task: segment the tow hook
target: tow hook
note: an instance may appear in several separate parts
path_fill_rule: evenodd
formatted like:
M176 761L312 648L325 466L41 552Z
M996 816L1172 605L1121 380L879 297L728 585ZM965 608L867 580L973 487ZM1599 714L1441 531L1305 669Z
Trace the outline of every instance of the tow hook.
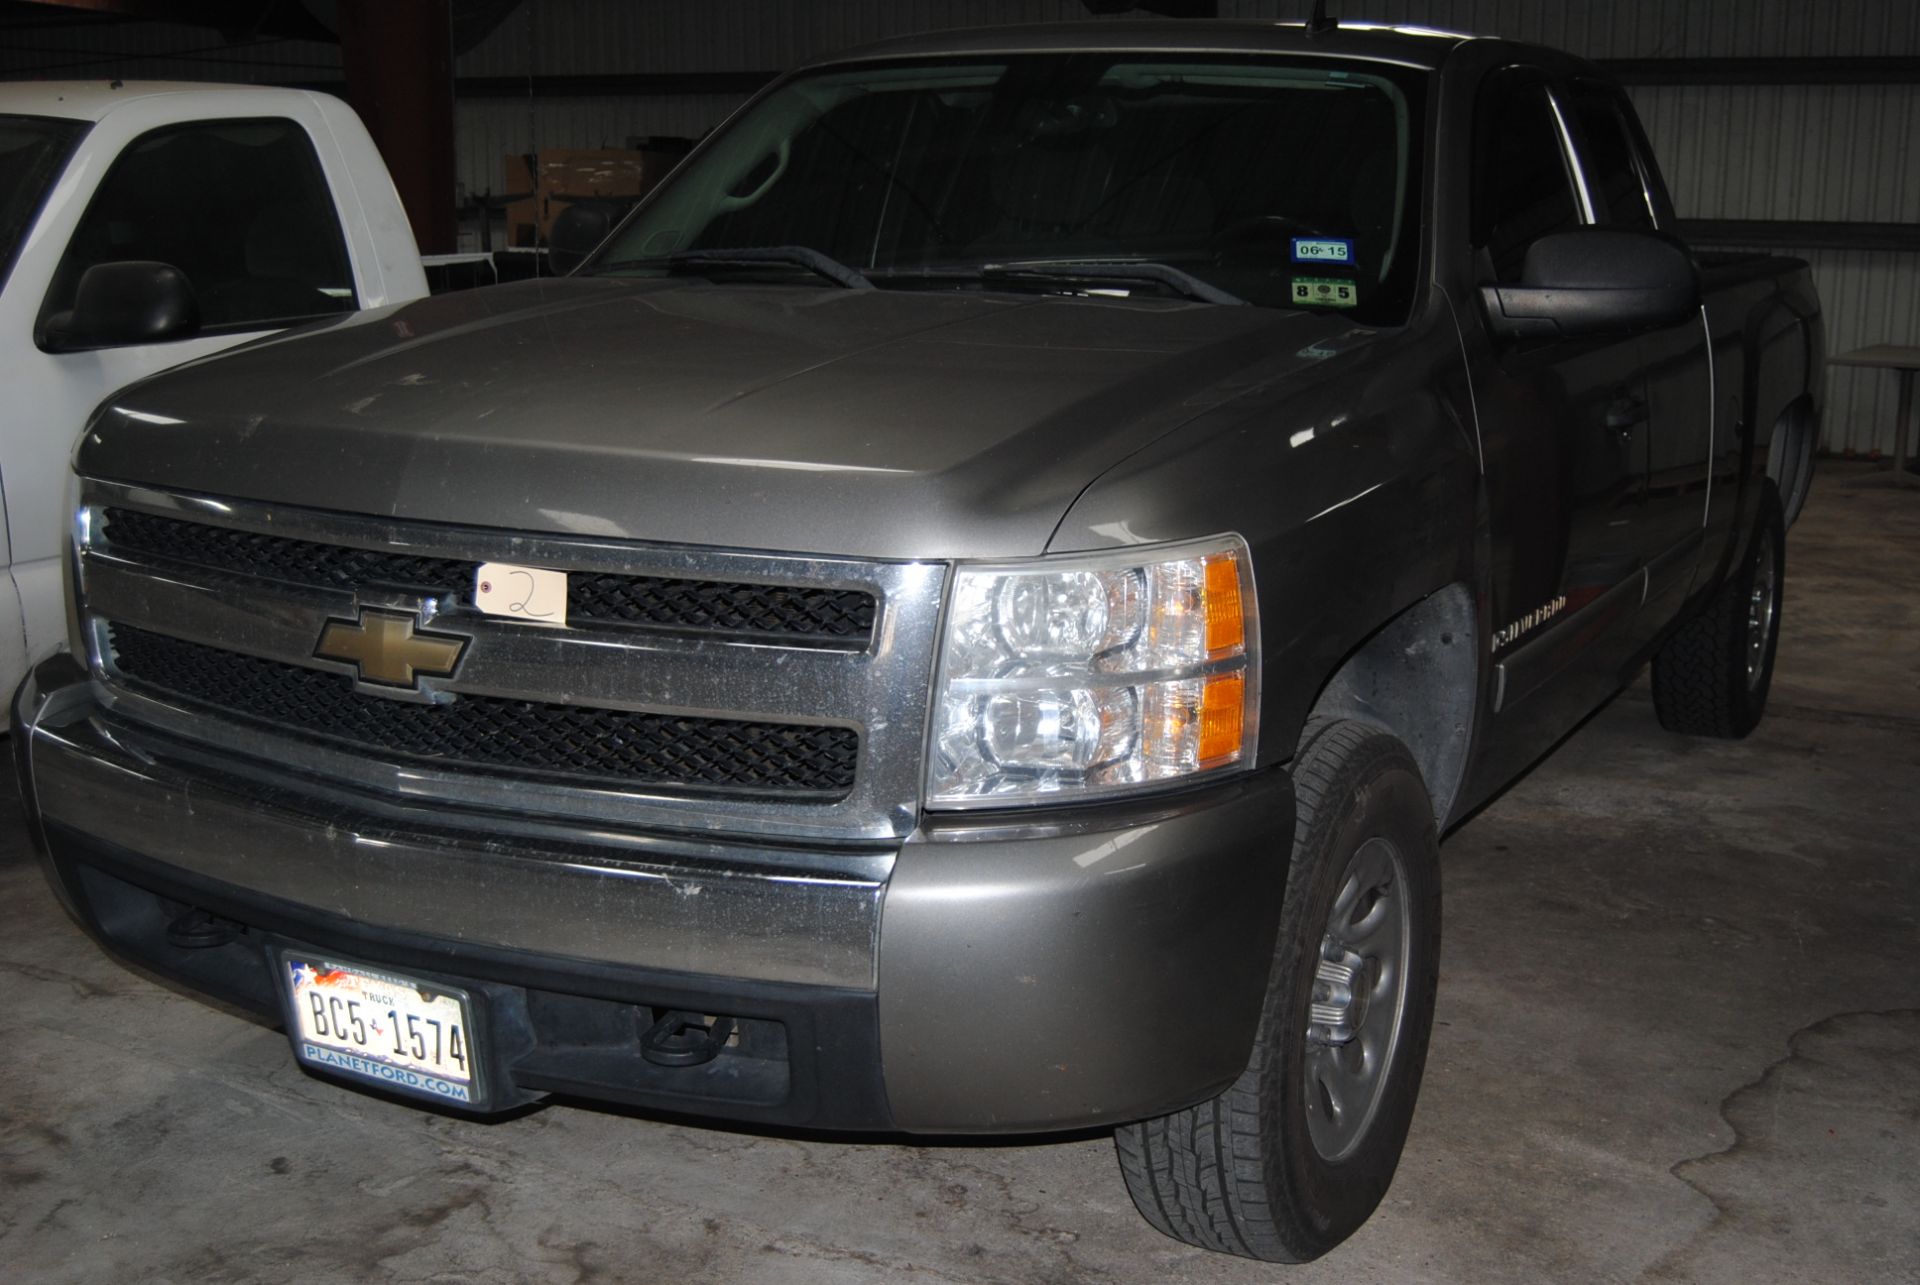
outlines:
M244 930L242 925L219 917L199 907L190 907L171 920L165 930L168 943L180 949L202 949L223 946L235 940Z
M724 1016L709 1016L674 1010L663 1013L640 1037L641 1052L647 1061L663 1066L686 1067L702 1065L714 1059L726 1045L735 1030L735 1018Z

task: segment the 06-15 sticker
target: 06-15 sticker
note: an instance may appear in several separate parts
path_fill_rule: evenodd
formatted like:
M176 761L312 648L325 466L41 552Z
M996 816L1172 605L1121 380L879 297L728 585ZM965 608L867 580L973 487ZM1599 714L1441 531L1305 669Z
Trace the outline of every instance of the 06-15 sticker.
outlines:
M1349 239L1335 238L1310 238L1298 237L1291 240L1292 261L1296 263L1327 263L1352 264L1355 259L1353 242Z

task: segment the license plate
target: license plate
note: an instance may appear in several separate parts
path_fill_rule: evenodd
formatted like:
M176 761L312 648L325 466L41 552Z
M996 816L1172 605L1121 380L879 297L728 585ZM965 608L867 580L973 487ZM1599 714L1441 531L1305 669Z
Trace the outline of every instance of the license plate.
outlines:
M310 955L289 953L281 957L293 1015L292 1041L297 1057L312 1066L442 1101L472 1105L478 1100L470 1004L465 992L416 979Z

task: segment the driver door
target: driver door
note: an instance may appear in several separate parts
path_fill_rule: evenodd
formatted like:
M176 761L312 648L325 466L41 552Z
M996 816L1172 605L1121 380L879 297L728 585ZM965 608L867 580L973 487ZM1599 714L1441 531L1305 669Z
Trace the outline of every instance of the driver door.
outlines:
M1485 335L1491 350L1476 372L1475 393L1484 454L1492 552L1491 625L1496 678L1495 711L1504 713L1553 680L1569 700L1590 709L1614 684L1629 647L1627 625L1641 605L1644 559L1639 525L1645 508L1648 437L1647 397L1639 343L1632 335L1518 340ZM1538 69L1515 67L1490 73L1476 104L1472 248L1482 285L1519 281L1528 247L1538 238L1594 222L1553 83Z

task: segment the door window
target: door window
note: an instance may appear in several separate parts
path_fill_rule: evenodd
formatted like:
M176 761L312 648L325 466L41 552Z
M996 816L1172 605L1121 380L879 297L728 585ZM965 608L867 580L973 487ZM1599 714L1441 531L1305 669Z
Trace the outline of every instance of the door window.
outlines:
M41 207L46 193L63 166L73 143L87 128L83 122L12 115L0 116L0 286L4 284L22 238Z
M133 142L109 169L70 242L42 308L41 319L71 307L80 276L95 263L150 259L170 264L185 274L198 297L203 333L272 329L358 307L344 237L317 157L303 128L288 120L266 119L200 122L151 131Z
M1475 247L1500 283L1519 281L1527 248L1540 237L1580 227L1581 219L1566 155L1545 80L1535 72L1515 69L1493 73L1482 87L1476 107L1472 233Z
M1571 94L1572 113L1581 135L1582 163L1600 222L1625 229L1650 232L1655 230L1655 220L1644 174L1638 163L1628 130L1612 92L1601 86L1581 83Z

